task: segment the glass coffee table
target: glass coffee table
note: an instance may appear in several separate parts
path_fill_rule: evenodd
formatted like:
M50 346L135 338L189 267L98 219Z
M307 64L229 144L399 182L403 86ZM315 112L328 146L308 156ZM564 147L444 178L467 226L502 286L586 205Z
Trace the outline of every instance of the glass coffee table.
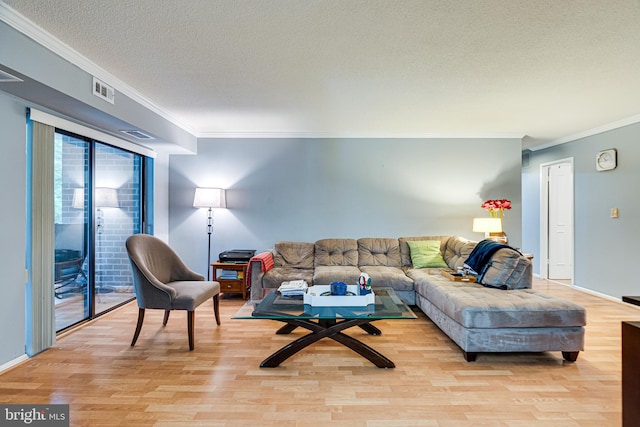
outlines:
M367 359L380 368L394 368L395 364L391 360L361 341L343 333L344 330L357 326L371 335L380 335L381 331L370 323L384 319L413 319L418 318L412 311L395 293L390 287L374 289L376 303L365 306L350 307L346 306L318 307L304 304L302 297L284 297L276 290L270 291L263 300L258 303L247 302L232 318L237 319L267 319L287 323L275 332L278 334L288 334L298 327L306 328L310 332L286 345L268 357L261 363L259 367L276 367L293 355L310 345L324 338L330 338L344 345Z

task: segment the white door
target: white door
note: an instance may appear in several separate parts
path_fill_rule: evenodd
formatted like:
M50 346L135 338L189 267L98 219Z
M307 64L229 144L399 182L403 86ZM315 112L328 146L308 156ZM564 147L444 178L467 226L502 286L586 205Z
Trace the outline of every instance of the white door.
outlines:
M573 227L573 178L572 165L568 163L561 163L549 166L548 195L548 279L567 280L572 279Z

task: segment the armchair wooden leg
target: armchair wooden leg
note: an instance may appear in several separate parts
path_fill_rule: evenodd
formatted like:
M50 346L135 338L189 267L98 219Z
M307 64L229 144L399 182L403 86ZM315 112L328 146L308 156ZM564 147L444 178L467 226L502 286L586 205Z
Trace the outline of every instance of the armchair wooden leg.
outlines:
M131 345L133 347L135 344L139 336L143 322L144 319L145 309L139 308L139 312L137 325Z
M189 346L189 350L192 351L194 350L194 327L195 311L188 311L188 332Z
M167 323L169 318L170 310L165 310L165 313L163 321L163 326L166 326Z
M218 325L220 325L221 324L219 312L219 294L215 295L214 294L213 301L214 311L217 324Z

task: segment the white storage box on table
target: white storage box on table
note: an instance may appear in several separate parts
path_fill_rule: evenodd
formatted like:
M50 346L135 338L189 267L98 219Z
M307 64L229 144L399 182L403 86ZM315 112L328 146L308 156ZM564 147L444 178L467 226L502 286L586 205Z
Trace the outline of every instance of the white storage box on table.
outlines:
M353 307L358 306L365 306L375 303L375 295L373 291L365 295L359 295L359 285L347 285L347 295L342 296L334 295L330 295L331 289L329 285L318 285L307 288L303 297L304 303L313 306L322 306L326 307L337 306Z

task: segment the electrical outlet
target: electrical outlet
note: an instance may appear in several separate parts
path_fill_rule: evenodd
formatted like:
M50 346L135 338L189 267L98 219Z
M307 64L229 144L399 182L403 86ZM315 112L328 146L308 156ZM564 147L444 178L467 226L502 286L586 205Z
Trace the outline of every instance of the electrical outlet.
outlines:
M618 218L618 208L611 208L611 218Z

